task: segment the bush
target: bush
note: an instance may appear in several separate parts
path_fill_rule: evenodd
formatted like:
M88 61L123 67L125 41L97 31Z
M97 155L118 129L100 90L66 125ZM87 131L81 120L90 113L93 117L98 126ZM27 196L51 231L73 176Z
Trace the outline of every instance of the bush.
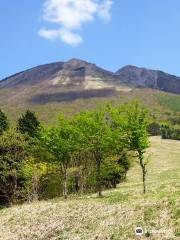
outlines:
M156 136L161 135L161 125L159 123L155 122L151 122L148 127L148 131L151 136Z
M179 125L171 126L173 125L169 125L165 124L167 125L162 125L161 128L161 133L162 139L167 139L180 140L180 127Z

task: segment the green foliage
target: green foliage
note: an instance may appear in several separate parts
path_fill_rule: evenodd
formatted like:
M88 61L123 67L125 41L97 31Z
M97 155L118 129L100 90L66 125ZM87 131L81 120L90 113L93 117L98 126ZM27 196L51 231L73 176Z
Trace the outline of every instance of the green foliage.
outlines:
M124 175L123 176L124 180L126 178L126 174L130 168L132 159L131 154L126 150L128 149L124 149L119 156L118 161L119 166L120 166L122 167L124 171L123 172Z
M41 133L40 140L40 145L47 151L51 154L51 158L49 160L54 162L59 165L64 176L64 187L63 192L66 199L67 197L67 169L69 165L73 155L77 151L79 150L78 137L79 132L77 130L73 124L71 120L67 119L63 116L61 116L57 124L49 128L44 128Z
M125 117L126 115L125 127L126 133L128 138L129 144L130 149L139 152L144 153L145 151L149 146L148 134L147 129L149 121L148 120L148 110L140 106L138 102L134 102L131 104L127 104L124 106L126 110Z
M146 190L146 172L147 174L146 166L149 162L144 160L144 154L146 150L149 146L150 145L149 143L148 132L147 132L149 120L148 115L148 110L141 106L136 101L129 104L125 104L124 106L125 116L125 131L127 135L128 143L130 150L135 151L137 154L142 171L143 179L143 191L145 194Z
M25 160L27 161L23 161L22 166L22 170L23 176L25 180L24 185L24 198L30 202L30 201L37 200L40 198L41 192L42 180L47 174L47 170L48 168L46 164L42 162L36 162L36 158L35 160L33 157L29 157Z
M9 204L9 205L15 202L20 198L22 197L21 195L21 191L23 187L24 183L24 180L22 170L22 164L26 157L26 153L27 141L25 141L24 136L13 129L9 129L9 130L3 133L3 134L0 138L0 196L1 196L0 200L0 204Z
M18 120L18 125L17 127L19 131L23 134L27 134L31 137L33 137L33 138L38 136L40 128L40 123L35 114L36 113L34 113L29 110L27 110L24 115L23 113L22 115Z
M96 165L96 186L99 196L101 196L102 186L101 170L101 166L103 162L107 157L111 155L113 150L114 150L115 136L110 126L107 122L106 116L104 111L94 111L90 112L85 112L77 115L75 119L75 122L78 127L78 131L81 133L83 150L88 151L90 154L92 161L94 161Z
M76 145L78 137L77 135L78 133L73 124L71 120L67 119L63 116L62 115L59 119L57 124L49 128L44 128L41 133L41 142L46 149L49 149L49 151L52 155L52 160L56 162L62 164L60 163L68 164L74 152L78 150L77 145Z
M162 139L169 139L180 140L180 125L177 125L173 126L168 124L163 124L161 127L161 133Z
M103 158L105 155L107 158L108 154L110 154L113 147L114 141L115 141L114 134L106 120L104 111L94 111L90 112L84 112L75 116L75 123L81 135L81 142L82 146L95 155L96 151L100 151Z
M143 172L143 181L145 185L146 163L144 159L144 153L149 145L147 127L149 123L147 111L136 102L135 102L116 107L109 105L105 108L95 111L87 111L79 113L71 118L67 118L62 114L55 124L48 127L41 127L34 113L28 111L19 118L18 123L18 132L14 130L4 132L1 137L1 158L0 167L5 180L0 189L1 193L4 185L9 193L3 194L8 202L14 202L21 199L30 201L45 198L59 196L62 191L64 198L67 198L68 193L80 193L97 191L100 197L102 194L102 190L107 188L116 187L117 184L125 180L126 174L130 168L132 159L131 152L136 152ZM11 167L15 175L11 185L9 176ZM8 153L4 149L8 149Z
M102 185L106 187L104 188L115 188L117 184L124 180L124 179L126 172L125 166L124 168L122 161L121 164L118 159L114 158L108 158L102 163L101 172Z
M9 128L9 124L8 119L4 112L0 109L0 134L1 136L3 132Z

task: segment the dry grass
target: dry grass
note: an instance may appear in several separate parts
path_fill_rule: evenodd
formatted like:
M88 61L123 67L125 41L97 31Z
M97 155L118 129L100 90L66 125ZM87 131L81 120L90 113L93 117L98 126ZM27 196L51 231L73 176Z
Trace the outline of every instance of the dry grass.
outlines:
M168 239L178 239L178 226L180 226L180 221L179 217L180 213L179 207L180 179L180 142L168 140L161 140L158 136L151 139L152 145L149 151L151 154L151 159L149 164L148 185L148 192L144 197L142 194L141 173L138 164L134 164L134 167L129 171L127 181L114 190L104 192L104 197L101 199L97 198L95 194L87 196L82 196L77 198L73 197L66 202L61 199L57 199L50 201L43 201L31 204L25 204L21 206L16 206L9 209L4 209L0 211L0 239L5 240L58 240L62 239L71 240L93 240L97 239L102 240L132 240L137 238L134 231L137 226L141 226L150 232L150 237L143 237L140 239L149 239L153 240Z

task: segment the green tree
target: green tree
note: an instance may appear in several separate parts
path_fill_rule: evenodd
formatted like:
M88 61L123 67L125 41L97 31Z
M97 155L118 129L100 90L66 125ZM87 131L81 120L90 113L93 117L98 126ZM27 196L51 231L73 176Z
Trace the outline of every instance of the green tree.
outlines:
M123 173L124 175L123 174L123 179L127 179L126 178L127 173L131 166L131 155L128 151L127 149L123 149L119 155L118 156L118 163L120 167L124 169Z
M29 201L27 202L35 201L39 200L41 191L41 181L42 179L47 177L47 168L48 170L47 164L42 162L38 162L37 159L33 158L32 156L28 156L28 158L23 162L22 169L23 175L25 179L24 190L25 199Z
M117 161L119 165L123 170L124 168L123 174L124 174L122 178L126 179L126 175L131 165L131 157L127 135L126 126L126 117L124 113L124 107L121 106L117 107L113 107L110 105L109 104L106 108L106 115L107 121L111 128L114 133L116 133L116 145L114 146L115 152L117 156Z
M116 156L114 157L107 158L103 161L101 169L101 177L103 185L104 186L107 188L116 188L116 185L123 181L126 173L126 169L124 167L122 163L119 163L119 159L116 158Z
M8 119L4 112L0 109L0 134L1 136L3 132L9 128L9 124Z
M32 136L33 138L38 136L40 128L40 123L36 116L34 112L32 112L29 110L27 110L24 115L23 113L22 115L18 120L18 125L17 127L20 132L24 134L28 134L31 138Z
M125 128L127 135L128 142L129 148L137 153L137 156L139 160L139 163L141 167L143 179L143 191L145 194L146 190L146 180L147 168L148 160L145 160L145 156L144 155L146 151L150 144L149 141L147 129L148 129L148 125L149 121L148 116L148 110L143 107L141 107L139 103L135 101L135 102L130 103L124 105L125 117Z
M49 128L43 129L41 133L40 140L41 147L51 155L47 158L47 161L51 160L50 161L55 163L59 165L62 173L63 173L63 195L66 200L68 194L67 181L68 175L67 177L67 172L68 168L73 156L78 149L78 132L70 119L67 119L63 116L61 116L57 124Z
M104 111L94 111L90 112L85 112L77 115L75 120L82 137L82 141L81 145L82 151L85 151L89 153L89 157L95 162L96 168L96 189L98 193L99 196L102 196L102 188L101 167L103 162L106 158L112 154L112 150L113 150L115 146L114 142L115 138L114 134L107 121Z
M21 196L21 191L23 187L24 181L22 170L22 165L27 155L26 149L27 147L27 142L22 134L13 129L10 129L2 134L0 138L0 197L1 203L4 203L10 205L16 202Z

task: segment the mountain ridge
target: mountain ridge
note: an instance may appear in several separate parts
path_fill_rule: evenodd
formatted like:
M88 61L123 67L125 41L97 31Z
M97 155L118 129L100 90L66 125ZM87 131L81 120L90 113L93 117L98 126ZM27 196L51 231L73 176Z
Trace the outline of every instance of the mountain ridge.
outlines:
M80 87L83 89L92 89L119 87L117 86L123 84L134 87L143 87L156 89L167 92L173 93L180 94L180 77L166 73L162 71L149 69L147 68L130 65L125 66L114 72L105 69L97 66L96 64L85 61L80 59L73 58L66 62L61 61L45 64L40 65L20 72L5 78L0 81L0 89L17 87L21 85L27 86L28 85L41 85L41 87L46 86L46 90L50 87L60 85L64 87Z
M127 65L116 72L116 73L119 77L121 80L126 79L125 82L132 84L138 87L138 86L151 88L160 90L162 91L180 94L180 77L166 73L160 70L155 70L144 68L140 68L135 66L129 65Z

